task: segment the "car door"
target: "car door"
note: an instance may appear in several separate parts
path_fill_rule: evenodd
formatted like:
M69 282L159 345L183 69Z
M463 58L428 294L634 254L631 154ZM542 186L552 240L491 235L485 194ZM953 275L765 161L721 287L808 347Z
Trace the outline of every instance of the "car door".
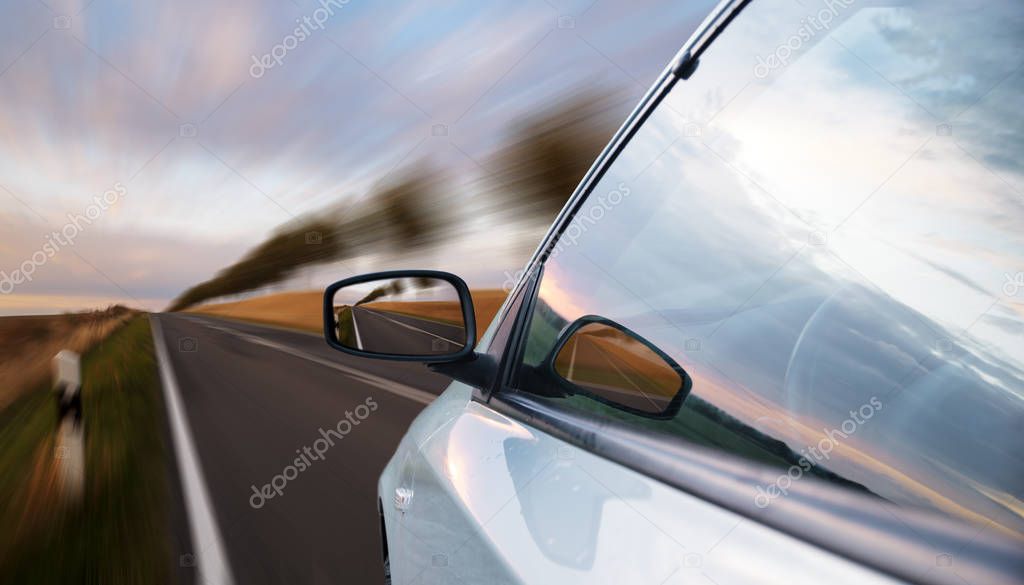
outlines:
M401 549L392 566L397 583L761 583L1016 582L1022 572L1024 460L1015 445L1024 444L1024 318L1000 285L1024 260L1019 228L1024 211L1012 188L1022 175L1006 135L1021 136L1021 115L1002 106L1024 86L1018 63L1005 57L1021 50L1022 14L1015 3L893 2L811 4L766 0L724 4L669 69L584 181L537 254L505 317L486 341L502 358L502 378L494 389L456 384L424 415L401 450L401 486L414 495L394 521ZM666 393L654 372L665 364L688 382ZM954 144L942 120L959 116L970 130ZM946 84L940 93L929 87L957 76L981 76L993 83ZM607 329L580 336L595 321Z

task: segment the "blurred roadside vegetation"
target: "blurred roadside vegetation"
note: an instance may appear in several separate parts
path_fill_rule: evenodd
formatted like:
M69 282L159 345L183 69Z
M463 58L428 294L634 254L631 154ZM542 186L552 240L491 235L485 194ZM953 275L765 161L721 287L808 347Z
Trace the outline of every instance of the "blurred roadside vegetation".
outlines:
M369 253L402 253L432 247L445 240L464 236L470 218L459 215L466 209L455 200L444 173L420 161L396 172L396 178L381 181L368 195L344 207L330 209L291 221L238 261L220 271L214 277L183 292L169 307L173 312L222 297L249 292L285 280L304 267L352 258ZM621 120L625 105L632 101L619 93L590 90L562 100L555 105L512 126L504 143L480 166L487 177L476 196L484 199L480 208L500 219L526 221L542 228L551 222L613 134Z
M0 364L0 411L31 389L49 380L52 357L60 350L67 349L82 353L107 336L134 316L136 311L116 304L103 310L55 315L41 315L0 318L0 355L4 356Z
M163 408L148 318L137 314L82 356L83 384L82 390L85 470L84 490L79 501L67 500L61 495L57 467L57 412L49 381L42 381L0 413L0 511L0 581L7 583L62 583L157 584L170 582L174 564L169 517L167 451L163 441Z

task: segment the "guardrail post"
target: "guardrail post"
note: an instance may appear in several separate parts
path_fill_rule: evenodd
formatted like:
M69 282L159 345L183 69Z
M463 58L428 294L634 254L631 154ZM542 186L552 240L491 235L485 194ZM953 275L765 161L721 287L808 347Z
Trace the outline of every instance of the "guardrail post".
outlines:
M58 427L55 454L61 491L68 499L76 499L80 496L84 482L84 444L82 428L81 376L80 356L75 352L68 350L62 350L53 359L54 394L57 401Z
M77 353L69 350L61 350L53 359L54 383L54 390L58 403L58 422L62 422L67 416L72 416L74 423L81 425L81 400L80 396L81 382L80 358Z

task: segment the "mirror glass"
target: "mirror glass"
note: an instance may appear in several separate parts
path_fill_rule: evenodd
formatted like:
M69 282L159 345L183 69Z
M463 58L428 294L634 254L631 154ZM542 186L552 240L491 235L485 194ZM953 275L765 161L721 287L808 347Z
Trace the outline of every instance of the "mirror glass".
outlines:
M336 291L333 298L334 327L338 342L349 348L372 353L408 356L437 356L457 353L466 346L466 329L458 290L450 283L441 279L425 277L376 280L347 286Z
M685 375L678 366L668 361L645 342L623 330L600 322L591 322L576 329L561 347L554 361L554 371L565 381L608 402L643 413L660 414L668 411L674 398L685 390Z

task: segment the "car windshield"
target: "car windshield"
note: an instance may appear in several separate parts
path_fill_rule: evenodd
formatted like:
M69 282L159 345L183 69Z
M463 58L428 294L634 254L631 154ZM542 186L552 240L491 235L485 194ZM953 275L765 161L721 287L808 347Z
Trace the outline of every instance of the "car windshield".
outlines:
M706 51L691 79L676 84L592 191L546 261L525 347L519 387L561 407L589 411L787 470L751 494L761 504L785 495L784 486L807 474L904 505L931 509L1018 536L1024 531L1024 172L1020 160L1024 131L1019 100L1024 86L1024 12L1017 1L756 1L749 5ZM595 315L626 327L678 363L693 380L681 408L666 420L611 406L614 395L596 401L584 393L538 391L537 379L573 321ZM646 392L619 355L604 369L630 384L607 378L616 392ZM589 379L601 376L600 346L590 341Z

